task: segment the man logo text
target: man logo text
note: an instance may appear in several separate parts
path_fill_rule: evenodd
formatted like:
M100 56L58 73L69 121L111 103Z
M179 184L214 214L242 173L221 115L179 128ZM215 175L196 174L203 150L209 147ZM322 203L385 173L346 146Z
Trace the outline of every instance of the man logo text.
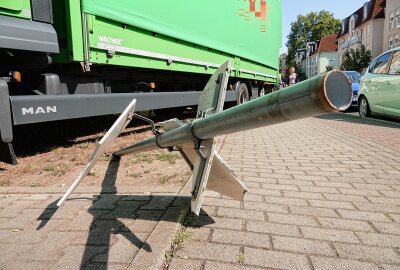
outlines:
M45 107L35 107L37 108L32 107L26 108L22 108L22 115L26 115L28 114L32 115L39 114L56 113L57 111L57 107L55 106L47 106Z

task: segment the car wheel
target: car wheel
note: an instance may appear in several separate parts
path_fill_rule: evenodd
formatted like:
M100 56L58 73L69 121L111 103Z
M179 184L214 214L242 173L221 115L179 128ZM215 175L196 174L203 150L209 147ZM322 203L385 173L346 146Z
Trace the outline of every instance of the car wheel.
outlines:
M365 97L361 97L358 105L359 115L363 118L372 116L371 115L371 113L368 101L367 100Z
M237 94L237 104L239 105L244 103L248 101L249 101L249 92L247 87L245 83L240 83L239 88Z

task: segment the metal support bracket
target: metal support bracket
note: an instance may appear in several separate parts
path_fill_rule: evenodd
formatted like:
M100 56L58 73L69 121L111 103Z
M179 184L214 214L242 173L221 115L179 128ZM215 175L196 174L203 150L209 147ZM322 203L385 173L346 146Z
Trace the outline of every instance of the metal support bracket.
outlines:
M0 144L2 144L0 147L0 161L12 164L17 164L17 159L13 147L11 143L13 139L12 121L12 117L10 101L8 88L8 84L6 80L0 80L0 130L1 140Z

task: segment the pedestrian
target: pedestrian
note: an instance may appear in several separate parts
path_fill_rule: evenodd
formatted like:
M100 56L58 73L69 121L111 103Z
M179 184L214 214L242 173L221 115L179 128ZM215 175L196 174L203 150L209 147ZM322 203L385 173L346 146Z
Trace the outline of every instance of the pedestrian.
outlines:
M299 79L294 67L292 67L289 69L288 84L289 86L299 82Z

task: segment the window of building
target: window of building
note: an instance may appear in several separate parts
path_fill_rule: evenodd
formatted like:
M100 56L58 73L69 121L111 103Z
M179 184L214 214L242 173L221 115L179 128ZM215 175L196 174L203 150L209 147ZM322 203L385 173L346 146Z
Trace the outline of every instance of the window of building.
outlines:
M396 34L394 40L394 46L396 47L400 45L399 34Z
M389 13L389 30L393 30L394 28L394 17L395 13L393 11Z
M385 54L380 57L379 58L374 68L373 69L372 73L383 74L387 73L387 70L390 58L392 53L390 52Z
M395 22L397 30L399 27L400 29L400 8L397 8L395 12Z
M389 74L400 74L400 51L396 51L393 56L390 66L389 70Z
M343 20L342 21L342 26L341 33L344 34L346 30L347 22L348 24L348 19L347 18Z
M365 21L367 19L370 5L372 3L368 2L364 4L363 9L363 21Z
M388 49L392 49L394 47L393 44L393 36L390 36L388 42Z

